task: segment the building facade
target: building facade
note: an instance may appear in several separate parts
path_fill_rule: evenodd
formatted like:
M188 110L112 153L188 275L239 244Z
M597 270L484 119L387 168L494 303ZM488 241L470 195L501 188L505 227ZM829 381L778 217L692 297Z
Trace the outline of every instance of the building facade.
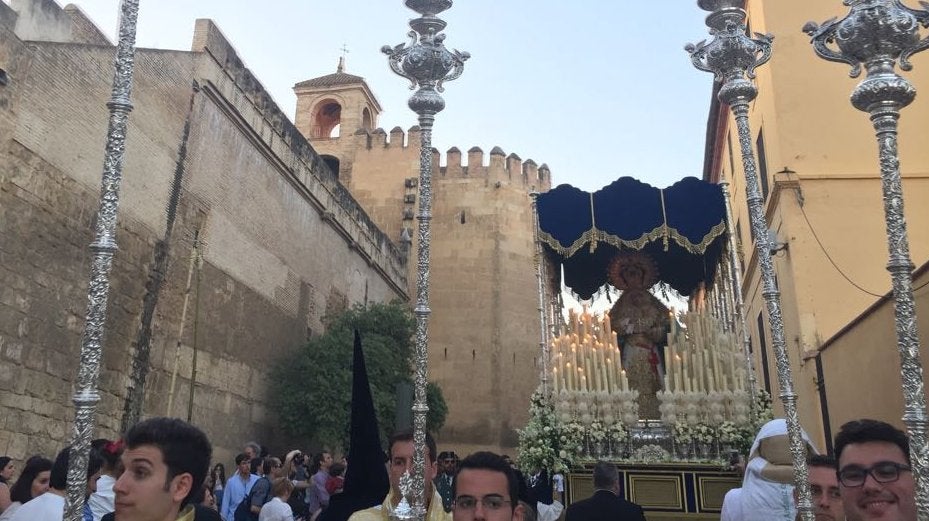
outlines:
M860 333L869 312L890 290L890 276L885 267L888 259L876 142L868 115L853 108L848 98L860 79L849 79L847 68L818 58L801 28L807 21L822 21L848 12L841 2L823 2L747 0L749 31L775 35L772 60L757 71L758 97L753 103L750 117L767 222L781 248L774 255L789 353L802 423L822 450L839 425L853 418L872 417L903 425L898 356L893 321L868 321L867 332ZM744 274L743 290L758 385L771 391L777 408L779 389L754 242L749 224L738 135L728 108L714 101L709 118L704 178L715 182L723 178L731 181L735 233L740 241L739 261ZM912 259L918 269L929 263L929 151L923 144L929 119L929 97L920 96L904 111L900 124L900 157ZM912 72L904 73L919 91L929 90L929 57L916 55ZM924 360L927 343L927 289L917 292Z

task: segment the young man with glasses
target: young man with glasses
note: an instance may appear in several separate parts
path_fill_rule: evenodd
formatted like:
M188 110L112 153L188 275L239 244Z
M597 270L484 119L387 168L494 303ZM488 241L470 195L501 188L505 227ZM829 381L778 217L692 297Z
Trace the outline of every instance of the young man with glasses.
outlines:
M842 426L835 440L835 449L838 462L838 478L847 521L885 520L890 521L916 521L915 492L915 481L911 470L908 438L902 431L884 422L864 419L848 422Z
M618 470L613 464L599 460L593 469L593 483L595 490L593 497L572 504L567 509L565 521L611 521L615 520L630 521L645 521L644 513L641 507L620 497L620 486Z
M845 521L841 496L837 477L835 460L830 457L821 455L813 455L808 458L809 481L815 517L816 521ZM798 489L794 488L794 500L798 502ZM799 511L795 520L801 521Z
M452 521L524 521L524 506L518 504L518 482L514 471L502 457L489 452L478 452L468 456L460 462L453 484L454 501L452 507Z

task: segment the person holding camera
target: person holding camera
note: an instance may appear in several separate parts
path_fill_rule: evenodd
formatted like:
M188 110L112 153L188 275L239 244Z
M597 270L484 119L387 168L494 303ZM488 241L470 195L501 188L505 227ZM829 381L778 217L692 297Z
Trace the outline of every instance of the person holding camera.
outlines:
M291 507L295 519L299 519L308 517L308 506L306 502L306 491L311 485L307 456L298 449L289 452L286 456L281 475L291 480L294 487L287 502Z

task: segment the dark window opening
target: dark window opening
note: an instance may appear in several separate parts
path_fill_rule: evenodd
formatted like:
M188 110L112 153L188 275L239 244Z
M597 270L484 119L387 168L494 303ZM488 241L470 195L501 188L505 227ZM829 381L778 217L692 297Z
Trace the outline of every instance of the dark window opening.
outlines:
M363 109L362 120L362 128L369 130L373 128L373 120L370 112L367 107Z
M728 153L731 175L734 183L735 171L735 165L733 144L731 132L727 133Z
M756 146L758 158L758 176L759 176L763 199L767 200L769 189L768 170L767 166L765 146L763 132L764 130L760 131L756 142Z
M321 158L328 167L337 178L339 177L340 169L340 160L334 156L326 155L322 155Z
M466 224L466 216L465 211L462 210L460 213L460 223L462 224Z
M764 388L770 395L771 391L770 372L769 368L766 338L763 315L760 311L757 318L758 337L761 356L761 363L762 367Z

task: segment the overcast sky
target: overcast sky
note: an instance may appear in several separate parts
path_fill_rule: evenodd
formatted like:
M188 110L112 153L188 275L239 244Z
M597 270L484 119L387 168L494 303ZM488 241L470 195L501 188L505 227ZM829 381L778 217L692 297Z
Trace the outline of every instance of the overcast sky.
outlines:
M668 2L657 12L654 1L574 0L570 2L515 0L460 0L440 16L448 22L446 46L473 54L460 80L446 84L447 109L437 116L433 145L443 152L453 146L466 150L477 144L488 154L493 145L551 167L555 184L568 183L593 191L626 174L663 188L686 175L702 175L704 137L713 77L693 68L683 45L706 38L705 15L692 0ZM378 125L388 130L399 125L405 129L417 123L415 114L407 108L408 81L392 73L379 47L407 42L408 20L416 15L399 0L141 0L137 46L189 50L195 18L213 18L285 113L292 118L296 101L291 87L299 81L335 72L342 45L348 46L347 72L365 77L384 109ZM118 0L75 0L112 40L117 28Z

